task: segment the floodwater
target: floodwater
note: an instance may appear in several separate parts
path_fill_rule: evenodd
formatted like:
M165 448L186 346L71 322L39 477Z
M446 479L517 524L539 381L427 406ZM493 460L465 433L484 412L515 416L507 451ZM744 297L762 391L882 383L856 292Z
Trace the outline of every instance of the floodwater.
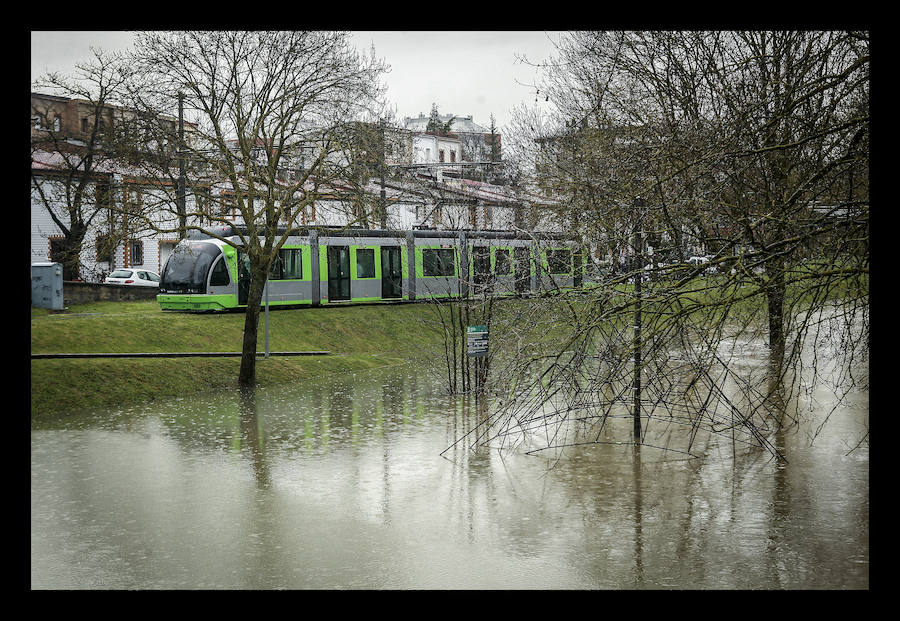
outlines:
M448 396L409 365L263 391L243 398L236 393L156 403L135 409L90 412L33 425L31 435L31 580L33 589L867 589L869 584L869 447L862 439L868 424L868 393L847 395L818 435L819 419L781 433L775 440L790 461L778 461L759 448L737 450L723 436L705 438L698 458L656 448L609 444L574 447L550 458L539 452L470 449L463 441L440 454L479 422L478 408L466 398ZM828 395L809 395L821 403Z

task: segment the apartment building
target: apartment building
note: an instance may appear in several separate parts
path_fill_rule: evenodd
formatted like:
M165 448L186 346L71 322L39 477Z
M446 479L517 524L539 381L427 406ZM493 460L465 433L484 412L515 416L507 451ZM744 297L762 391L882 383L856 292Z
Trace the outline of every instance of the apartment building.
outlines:
M160 273L179 239L177 233L161 234L127 214L150 211L158 224L174 227L177 190L174 177L170 181L143 178L138 168L99 150L89 173L79 176L79 155L85 153L98 132L121 122L134 121L133 127L139 130L141 119L128 110L111 106L100 107L86 101L33 93L31 127L32 140L31 187L31 262L56 261L65 264L72 228L85 228L76 266L64 269L64 280L98 281L118 267L139 267ZM384 127L370 124L349 124L362 138L349 152L363 167L347 167L348 172L363 170L363 184L336 181L328 187L316 186L319 198L298 217L298 225L340 226L345 225L396 228L504 228L523 225L522 213L532 213L539 200L489 184L466 181L461 175L435 176L428 173L462 163L467 152L461 134L442 136L413 129ZM224 218L240 224L240 215L234 206L237 191L227 180L207 178L201 187L186 187L185 205L191 224L205 226ZM308 164L315 160L320 147L314 134L298 137L278 176L278 183L294 184ZM77 215L72 214L72 189L83 180ZM174 137L178 119L163 116L152 121L167 124ZM391 178L401 168L412 174ZM195 127L186 124L188 142ZM465 123L463 129L482 129ZM262 153L267 145L255 145Z

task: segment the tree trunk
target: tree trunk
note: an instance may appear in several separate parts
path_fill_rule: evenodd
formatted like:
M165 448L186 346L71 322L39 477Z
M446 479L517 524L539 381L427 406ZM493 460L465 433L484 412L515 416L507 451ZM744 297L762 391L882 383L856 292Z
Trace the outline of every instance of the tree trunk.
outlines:
M75 223L70 229L68 233L65 237L65 248L62 261L66 280L75 280L81 278L81 262L80 257L82 250L87 227L79 223Z
M767 263L766 268L768 279L766 290L770 356L773 363L779 368L784 359L785 347L784 320L784 303L786 290L784 274L784 259L778 258Z
M256 382L256 354L257 350L259 317L263 291L266 280L266 274L254 269L253 271L245 316L241 362L238 381L240 386L245 388L255 386Z

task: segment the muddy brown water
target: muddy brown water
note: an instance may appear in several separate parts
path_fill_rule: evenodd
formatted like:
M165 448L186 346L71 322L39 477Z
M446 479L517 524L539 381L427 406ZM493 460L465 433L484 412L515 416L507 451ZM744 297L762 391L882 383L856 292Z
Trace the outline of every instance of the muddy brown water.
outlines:
M740 448L736 456L723 435L698 439L690 457L671 451L613 443L573 447L556 456L458 446L440 454L480 420L471 400L449 396L409 365L363 374L337 376L322 382L258 391L251 400L234 393L161 402L138 408L89 412L34 423L31 432L31 582L34 589L867 589L869 582L869 448L862 439L868 426L868 393L848 393L822 429L814 410L808 421L775 437L790 462L777 461L766 451ZM827 393L811 395L822 411L830 411ZM675 447L682 432L667 430L666 442Z

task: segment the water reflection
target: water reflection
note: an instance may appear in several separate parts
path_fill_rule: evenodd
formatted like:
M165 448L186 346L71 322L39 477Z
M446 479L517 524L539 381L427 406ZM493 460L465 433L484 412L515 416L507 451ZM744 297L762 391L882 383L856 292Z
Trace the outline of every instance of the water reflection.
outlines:
M634 523L635 527L634 542L634 576L633 581L635 586L639 588L643 586L644 579L643 572L643 552L642 529L643 510L641 482L642 478L641 447L641 443L636 443L633 447L632 454L633 462L634 502Z
M561 453L509 451L454 442L462 436L475 437L489 426L492 404L448 396L407 366L374 373L342 376L281 389L223 394L35 422L31 439L32 583L34 588L577 588L868 588L868 449L864 446L848 455L845 448L867 419L868 403L861 395L841 406L813 446L806 427L781 430L772 442L791 459L782 463L764 451L737 451L727 438L711 435L696 438L692 457L655 447L684 445L691 428L650 421L644 446L615 444L631 421L611 417L599 438L610 443L574 446Z
M247 452L258 485L263 488L268 487L270 483L269 469L266 458L264 434L261 430L261 421L258 415L258 408L256 396L256 389L252 387L246 387L239 390L240 406L239 420L240 426L240 434L238 439L242 448Z

